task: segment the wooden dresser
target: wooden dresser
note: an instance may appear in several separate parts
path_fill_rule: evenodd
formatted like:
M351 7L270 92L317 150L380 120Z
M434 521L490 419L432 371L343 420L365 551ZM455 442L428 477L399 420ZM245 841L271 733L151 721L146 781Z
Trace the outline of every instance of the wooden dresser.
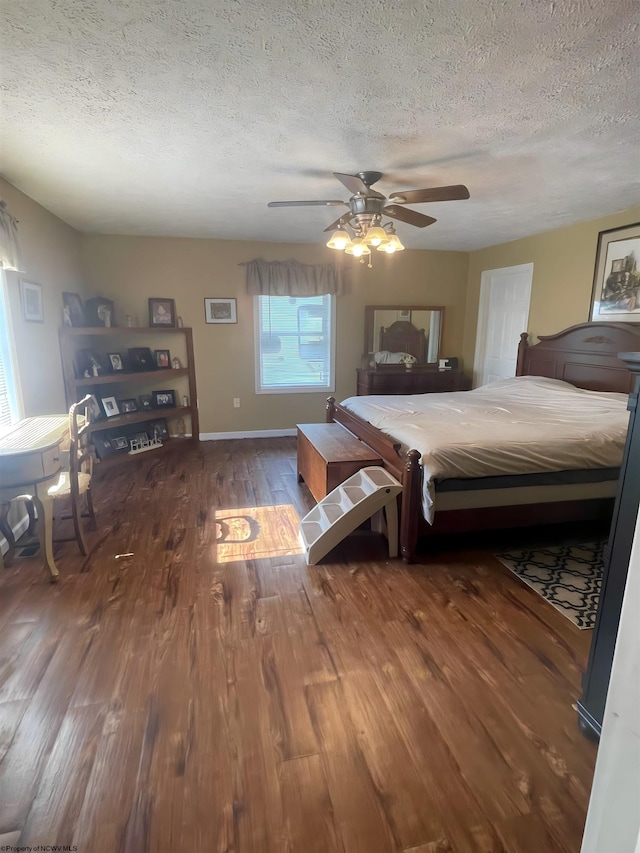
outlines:
M451 369L441 370L432 365L414 365L409 371L402 365L380 365L376 368L361 368L357 370L357 392L358 396L375 394L384 395L417 394L422 393L449 392L467 390L467 383L462 371Z

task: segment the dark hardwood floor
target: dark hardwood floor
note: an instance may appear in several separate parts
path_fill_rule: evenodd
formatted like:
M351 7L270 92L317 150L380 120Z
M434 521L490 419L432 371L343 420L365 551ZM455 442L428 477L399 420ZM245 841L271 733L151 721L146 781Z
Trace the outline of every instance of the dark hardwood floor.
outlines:
M360 531L332 552L319 567L307 567L297 545L297 521L313 504L306 487L296 484L294 439L205 443L97 471L95 488L99 526L88 557L80 557L73 542L57 547L61 581L53 586L35 558L21 560L0 575L0 845L75 844L79 853L159 853L163 851L362 853L460 851L579 851L596 749L579 731L573 709L591 640L499 564L489 548L439 551L410 567L384 558L384 540Z

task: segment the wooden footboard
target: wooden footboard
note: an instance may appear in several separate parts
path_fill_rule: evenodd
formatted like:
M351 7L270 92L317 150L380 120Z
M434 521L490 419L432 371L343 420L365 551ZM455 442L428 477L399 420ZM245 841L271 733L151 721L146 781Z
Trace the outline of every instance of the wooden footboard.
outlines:
M403 486L400 502L399 547L401 556L409 563L413 560L416 548L419 528L422 520L421 494L422 490L422 469L419 463L421 455L418 450L411 450L407 453L402 453L400 444L370 424L336 403L335 398L328 397L326 409L326 421L340 424L377 453L383 461L383 467L399 480Z

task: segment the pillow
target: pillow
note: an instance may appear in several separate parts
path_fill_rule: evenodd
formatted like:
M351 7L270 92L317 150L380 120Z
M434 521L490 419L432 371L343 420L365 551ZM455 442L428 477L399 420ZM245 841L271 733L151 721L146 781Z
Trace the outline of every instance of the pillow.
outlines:
M412 363L417 363L417 358L410 354L403 352L378 351L374 355L375 364L389 364Z

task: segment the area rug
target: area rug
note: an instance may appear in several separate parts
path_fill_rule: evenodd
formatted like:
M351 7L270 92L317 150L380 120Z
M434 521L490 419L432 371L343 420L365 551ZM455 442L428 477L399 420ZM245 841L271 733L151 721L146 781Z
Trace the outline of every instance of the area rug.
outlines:
M581 629L593 628L601 589L604 564L603 559L604 542L592 542L575 545L568 545L534 549L495 554L497 559Z

